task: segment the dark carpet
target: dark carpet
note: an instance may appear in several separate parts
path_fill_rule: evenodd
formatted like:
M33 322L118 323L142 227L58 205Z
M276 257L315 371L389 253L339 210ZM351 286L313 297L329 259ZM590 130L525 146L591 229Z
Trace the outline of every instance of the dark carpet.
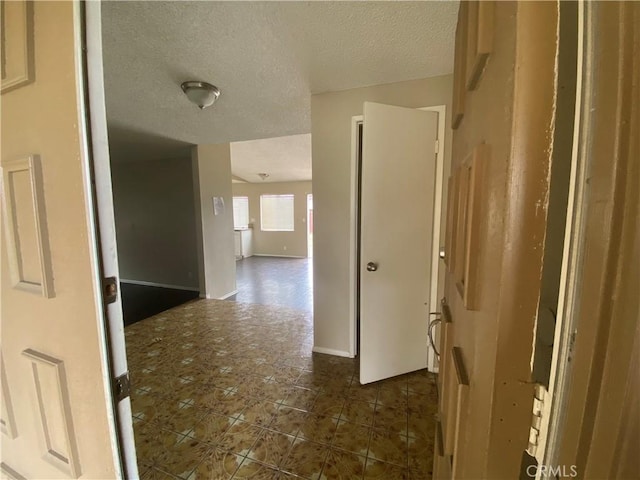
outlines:
M120 283L120 288L122 301L124 322L125 326L130 325L144 319L199 297L199 292L133 284L127 283Z

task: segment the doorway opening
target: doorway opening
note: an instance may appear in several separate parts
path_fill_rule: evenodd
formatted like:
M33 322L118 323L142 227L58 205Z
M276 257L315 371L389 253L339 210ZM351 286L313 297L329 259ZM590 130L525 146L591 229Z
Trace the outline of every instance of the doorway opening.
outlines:
M313 304L312 267L310 256L312 249L312 205L310 201L312 193L311 172L311 134L300 134L285 137L269 138L231 143L231 165L233 176L232 190L234 203L238 205L234 212L235 258L236 293L229 299L242 303L252 303L293 308L311 313ZM296 161L304 167L294 174ZM259 169L265 169L260 175L253 173Z
M351 287L350 296L350 355L354 357L360 353L360 333L361 323L360 316L361 294L361 219L362 201L361 197L362 183L362 166L364 127L364 116L352 116L351 142L352 146L351 167L351 202L350 283ZM428 301L429 311L424 318L426 331L432 311L437 313L440 298L444 288L444 271L440 266L440 250L442 231L442 213L446 207L445 192L443 181L450 167L450 161L445 154L446 105L430 106L416 109L438 113L437 128L435 178L433 206L433 218L431 242L430 290L428 294ZM438 362L436 352L427 344L427 370L434 372L438 372Z
M431 261L437 152L438 116L436 112L370 102L363 102L363 113L360 196L360 298L359 305L360 321L359 348L360 368L359 381L364 384L427 368L427 326L431 285ZM414 206L412 216L403 216L409 206Z
M182 402L183 399L195 400L196 395L187 396L191 391L186 392L191 387L180 387L183 385L189 385L197 382L192 377L188 369L188 365L195 363L193 357L188 357L186 352L192 349L199 350L198 353L205 353L210 355L206 360L217 361L218 372L225 375L232 371L229 364L223 362L223 357L230 352L223 349L229 344L230 338L225 339L215 334L216 340L220 340L221 344L215 344L220 346L215 349L215 357L214 354L214 349L200 349L194 340L198 340L202 338L203 331L196 329L177 329L170 331L171 327L176 325L172 321L175 317L171 317L163 318L156 318L157 322L153 324L152 342L140 341L140 346L151 345L153 349L147 352L145 352L140 349L133 348L133 342L131 350L132 356L136 356L136 360L141 359L140 363L136 364L132 362L132 366L145 367L137 369L132 377L138 382L138 385L144 385L146 389L147 383L139 383L142 377L141 374L149 374L152 369L147 367L149 359L160 364L160 360L169 360L174 364L172 370L178 373L173 378L178 388L185 388L185 397L180 397L181 403L177 406L181 410L191 407L193 402ZM311 335L307 335L302 339L307 343L297 342L289 342L288 344L284 342L284 335L274 335L273 340L277 340L275 347L284 347L286 344L286 348L277 348L276 355L284 355L280 352L285 351L290 358L285 359L289 362L300 360L295 358L298 353L294 348L298 345L302 345L309 351L312 339ZM243 395L247 394L247 390L239 391L236 387L239 385L229 384L229 385L211 392L207 399L211 401L211 405L206 405L213 407L221 407L222 401L220 401L223 397L231 402L233 395ZM245 341L240 344L234 338L234 343L239 346L240 355L246 355L255 345L248 336L254 328L246 328L247 325L253 326L258 324L258 320L264 319L256 319L254 324L249 322L244 317L240 319L244 325L244 331L239 332L236 338ZM156 410L154 405L153 408L146 409L137 409L136 421L142 425L157 425L151 415L153 414L152 410ZM212 209L214 216L219 216L220 204L217 200L221 198L214 196L202 197L202 207L208 209L210 214ZM141 406L140 398L143 402L148 398L146 390L141 389L135 393L133 404L137 407ZM185 313L182 319L186 318L190 319L194 317L196 308L186 308L180 311ZM177 339L178 335L185 338L180 338L181 342L180 349L168 348L169 340L173 341ZM245 372L241 370L242 365L237 360L237 356L230 359L233 363L233 369L244 374ZM167 425L169 429L175 430L180 433L186 436L184 428L179 428L184 425L177 424ZM313 233L313 216L311 218L307 228L302 230ZM335 360L330 358L333 368L325 370L335 375L339 369L333 367ZM255 373L259 369L252 364L251 369L246 368L251 374ZM351 364L344 362L340 362L338 366L346 365L345 369L350 368ZM229 210L229 199L226 194L224 199L227 205L227 210ZM172 359L170 355L165 356L164 352L177 354ZM275 357L278 361L278 365L284 365L280 357ZM226 327L231 322L226 319L222 327ZM275 318L273 323L282 322L282 318ZM239 412L233 410L226 413L235 415ZM265 367L261 367L265 372L265 379L267 375L272 376L267 372ZM205 304L211 302L194 302L194 305L198 303ZM193 432L199 433L200 429L194 429ZM195 360L197 362L202 356L198 356ZM214 393L220 396L215 398L213 396ZM281 394L274 398L281 399ZM179 415L172 417L172 421L179 416ZM267 333L275 334L275 330ZM282 333L285 334L290 333L283 330ZM151 438L160 438L155 436L150 435ZM188 440L180 444L188 444ZM297 363L292 367L297 369ZM184 320L187 322L193 322L192 320ZM158 376L158 369L154 375ZM199 400L203 396L197 395ZM307 247L307 256L310 250ZM273 378L268 378L269 381L273 381ZM181 471L176 471L176 473L184 473ZM288 368L292 363L287 363ZM307 209L307 215L311 212ZM210 328L209 332L215 331ZM194 271L194 276L198 274ZM137 327L142 327L140 323ZM236 310L240 311L243 307ZM219 411L221 414L226 412ZM190 435L195 434L187 432ZM165 332L163 333L155 333L157 332ZM163 363L171 363L167 361ZM262 170L257 171L262 173ZM310 254L313 254L312 249ZM235 306L230 308L235 309ZM211 364L208 361L209 367ZM283 367L280 370L285 370ZM201 392L194 392L198 394ZM169 402L162 402L166 404ZM279 330L277 333L281 333ZM208 323L206 326L209 327ZM141 141L140 143L145 143ZM213 202L211 201L213 197ZM194 323L190 325L195 325ZM276 372L281 373L281 371ZM233 418L238 418L234 416Z
M236 293L228 299L243 303L252 303L293 308L311 313L313 303L312 266L310 257L312 236L312 210L310 212L311 180L275 182L266 181L233 183L234 200L245 198L245 223L235 222L236 252L235 272L236 282ZM310 157L311 138L304 136L309 139L307 144Z

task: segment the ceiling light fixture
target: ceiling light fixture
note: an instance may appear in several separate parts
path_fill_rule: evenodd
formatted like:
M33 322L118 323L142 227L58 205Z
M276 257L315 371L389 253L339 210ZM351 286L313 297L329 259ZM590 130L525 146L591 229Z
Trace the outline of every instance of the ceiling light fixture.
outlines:
M268 173L267 173L258 173L258 175L263 181L270 176L269 175Z
M220 95L220 90L215 86L205 82L197 81L188 81L181 84L181 88L191 102L197 105L201 109L211 106Z

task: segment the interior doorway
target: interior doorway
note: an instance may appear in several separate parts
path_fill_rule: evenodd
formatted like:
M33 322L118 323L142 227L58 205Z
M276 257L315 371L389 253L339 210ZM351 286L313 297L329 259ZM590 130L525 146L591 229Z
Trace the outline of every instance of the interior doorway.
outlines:
M308 244L312 237L312 226L311 182L307 180L294 182L272 182L266 181L237 183L233 184L234 202L244 198L244 213L234 221L235 225L236 244L240 244L238 236L248 240L249 248L236 249L235 271L237 292L228 299L243 303L257 303L267 305L288 307L311 312L313 303L312 276L312 265L309 256L313 249ZM244 223L240 222L241 217L245 218Z
M350 294L351 327L350 332L350 355L356 357L360 352L360 327L361 255L360 251L361 237L361 201L363 138L364 134L363 121L363 115L352 117L351 142L352 146L351 169L352 184L351 189L350 280L351 289ZM446 109L444 105L417 108L419 110L430 111L438 113L437 128L435 178L431 247L429 299L429 314L438 310L440 298L444 287L443 282L443 271L440 267L440 256L442 212L446 207L444 196L446 192L444 188L443 180L450 167L449 155L445 155ZM438 372L438 361L437 354L431 346L427 344L427 370L434 372ZM425 332L431 316L427 315L425 320Z
M365 102L363 108L363 122L360 203L360 336L359 341L360 383L368 383L427 368L427 322L429 310L433 230L438 114L434 112L370 102ZM413 213L409 219L401 215L409 207Z

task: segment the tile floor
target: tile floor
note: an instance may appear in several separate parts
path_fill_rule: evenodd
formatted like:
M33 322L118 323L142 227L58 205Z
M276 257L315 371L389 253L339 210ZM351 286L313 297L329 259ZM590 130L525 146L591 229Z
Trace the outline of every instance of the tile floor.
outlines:
M237 302L284 306L311 312L313 308L313 264L311 258L290 258L253 256L236 261L236 277L238 293L229 299Z
M213 300L196 300L127 327L125 331L133 387L132 404L139 469L143 479L343 479L431 479L437 396L434 376L423 371L364 386L359 385L356 360L312 353L312 327L310 314L300 310Z

